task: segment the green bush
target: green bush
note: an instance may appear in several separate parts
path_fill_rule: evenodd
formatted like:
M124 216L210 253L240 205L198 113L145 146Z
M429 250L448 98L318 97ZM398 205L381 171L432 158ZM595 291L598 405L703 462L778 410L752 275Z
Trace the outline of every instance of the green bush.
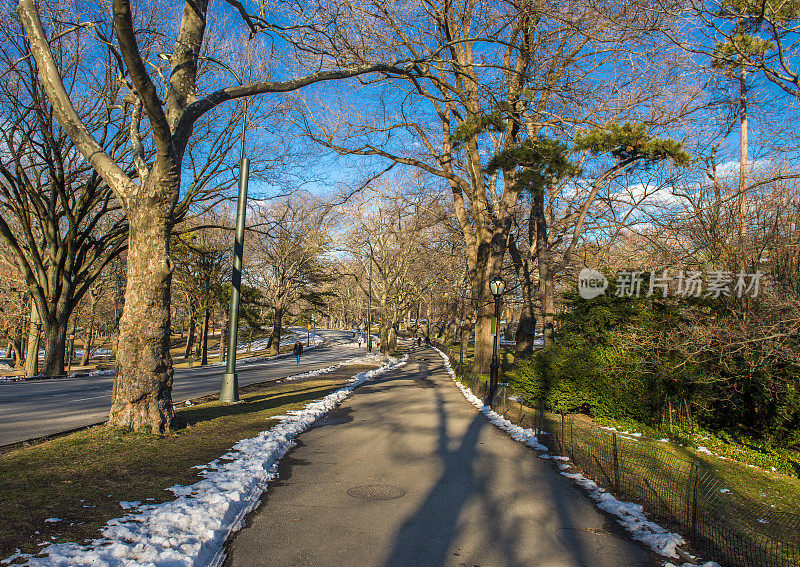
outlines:
M737 348L740 317L725 301L709 299L622 298L614 296L613 283L608 295L586 301L575 295L565 297L568 308L555 344L536 352L532 358L518 361L507 375L517 389L531 404L543 400L553 411L582 412L599 419L636 422L657 428L664 415L667 398L689 410L695 423L712 431L728 431L747 436L759 445L751 459L784 470L790 466L784 457L770 452L769 446L800 449L800 367L787 352L766 342L744 341L747 349Z

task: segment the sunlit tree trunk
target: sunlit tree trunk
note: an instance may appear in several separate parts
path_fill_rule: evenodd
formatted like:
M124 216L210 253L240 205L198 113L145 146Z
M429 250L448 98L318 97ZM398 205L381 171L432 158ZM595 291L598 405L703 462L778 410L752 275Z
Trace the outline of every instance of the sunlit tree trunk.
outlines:
M178 196L179 178L174 171L160 172L156 170L151 173L153 186L142 192L150 196L130 203L129 211L130 232L127 257L128 273L124 307L119 327L120 331L117 359L117 374L112 395L112 404L109 414L109 425L134 430L145 429L157 434L170 429L173 412L171 394L173 375L172 361L169 353L170 339L170 289L172 265L169 255L171 224L164 202L175 202L168 195Z

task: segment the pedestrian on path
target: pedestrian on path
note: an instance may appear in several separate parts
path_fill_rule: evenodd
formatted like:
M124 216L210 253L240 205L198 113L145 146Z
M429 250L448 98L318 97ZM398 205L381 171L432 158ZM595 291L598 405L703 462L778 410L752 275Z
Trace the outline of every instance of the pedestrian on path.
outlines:
M299 365L300 357L303 351L303 346L300 340L297 340L293 348L293 353L296 357L296 364Z

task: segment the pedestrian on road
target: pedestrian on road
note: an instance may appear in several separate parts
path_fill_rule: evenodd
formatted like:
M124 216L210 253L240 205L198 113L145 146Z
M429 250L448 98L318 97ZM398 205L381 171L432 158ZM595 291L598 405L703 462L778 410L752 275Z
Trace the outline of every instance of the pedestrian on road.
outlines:
M299 365L300 357L303 351L303 346L300 340L297 340L293 348L293 353L296 357L296 364Z
M430 339L428 335L427 336L426 334L425 339L426 346L430 346Z
M421 346L422 340L422 338L421 337L417 337L417 346Z
M363 337L360 335L359 334L358 341L358 348L360 349L363 343Z

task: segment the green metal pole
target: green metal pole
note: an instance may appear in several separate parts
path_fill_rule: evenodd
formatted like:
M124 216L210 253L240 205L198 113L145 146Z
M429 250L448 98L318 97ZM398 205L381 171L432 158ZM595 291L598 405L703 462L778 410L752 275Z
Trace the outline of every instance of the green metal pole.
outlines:
M500 296L495 296L495 334L493 344L493 350L492 361L490 367L490 382L489 389L485 401L485 405L490 406L492 405L496 393L498 381L499 360L498 359L498 347L500 328Z
M238 330L238 322L243 252L244 241L246 206L249 175L249 160L244 155L247 105L245 101L241 156L239 189L232 275L231 294L227 348L226 370L223 378L219 397L219 401L228 403L238 401L238 377L235 371Z
M372 323L371 314L372 274L372 260L370 256L369 284L368 309L367 337L367 348L368 352L372 352L371 324Z

